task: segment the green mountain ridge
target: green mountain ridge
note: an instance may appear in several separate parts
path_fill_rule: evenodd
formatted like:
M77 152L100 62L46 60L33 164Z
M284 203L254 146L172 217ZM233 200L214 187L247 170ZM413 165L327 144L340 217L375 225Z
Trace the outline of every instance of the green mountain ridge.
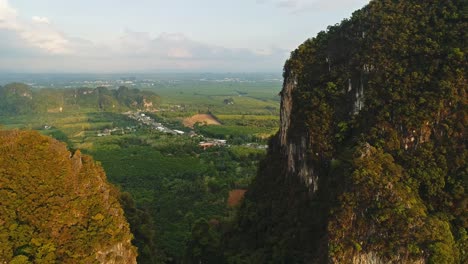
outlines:
M346 20L309 39L295 50L285 65L281 107L281 127L279 133L271 139L267 158L262 163L257 177L247 193L234 227L224 235L228 263L467 263L467 257L467 165L466 135L467 113L466 52L467 24L466 1L415 1L375 0Z
M34 89L23 83L11 83L4 86L0 86L0 115L12 115L36 113L45 113L70 112L77 111L81 109L93 109L103 111L125 111L131 109L137 109L150 110L157 106L159 102L159 96L149 91L144 91L137 89L132 89L122 86L117 89L109 89L105 87L91 88L61 89Z

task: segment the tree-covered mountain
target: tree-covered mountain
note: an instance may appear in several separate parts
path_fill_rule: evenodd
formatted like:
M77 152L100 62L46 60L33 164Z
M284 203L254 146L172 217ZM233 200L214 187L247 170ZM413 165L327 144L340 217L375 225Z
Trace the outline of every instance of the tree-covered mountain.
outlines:
M33 101L32 102L33 94L32 89L28 86L24 84L20 83L13 83L3 86L0 86L0 113L24 114L32 111Z
M9 115L28 114L34 112L44 113L49 112L68 112L83 109L89 109L107 111L123 111L131 109L151 110L159 104L159 96L149 91L144 91L137 89L132 89L122 86L117 89L109 89L105 87L91 88L61 89L34 89L22 83L12 83L4 86L0 86L0 115Z
M0 263L136 263L136 248L131 245L132 235L119 202L119 191L107 182L103 169L88 156L80 154L80 150L71 153L67 150L66 145L36 132L0 131Z
M285 65L282 98L280 131L270 142L268 156L262 163L257 177L247 193L234 226L224 236L228 263L467 263L467 175L466 126L468 122L467 107L467 11L466 1L406 0L374 0L351 17L308 40L295 50Z

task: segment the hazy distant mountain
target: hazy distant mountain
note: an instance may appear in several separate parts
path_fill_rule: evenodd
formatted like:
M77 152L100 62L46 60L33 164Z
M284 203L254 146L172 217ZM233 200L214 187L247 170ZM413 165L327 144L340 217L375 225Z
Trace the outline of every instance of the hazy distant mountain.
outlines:
M91 88L59 89L34 89L22 83L12 83L4 86L0 86L0 114L7 115L12 115L33 113L58 112L68 112L83 108L106 111L122 111L130 109L137 109L148 110L157 106L159 102L159 97L151 91L142 91L138 89L132 89L122 86L117 89L109 89L105 87Z

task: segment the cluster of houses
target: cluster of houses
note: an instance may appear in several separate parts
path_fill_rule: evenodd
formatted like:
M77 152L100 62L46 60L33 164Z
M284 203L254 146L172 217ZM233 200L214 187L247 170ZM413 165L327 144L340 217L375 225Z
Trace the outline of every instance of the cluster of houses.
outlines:
M140 123L150 127L161 132L170 134L179 135L185 135L186 133L183 131L174 129L170 129L161 124L162 123L157 122L150 117L143 113L139 112L135 112L129 111L130 112L123 113L130 118L139 122ZM199 142L199 146L204 149L216 146L225 146L227 142L226 140L218 139L211 139L205 138L204 139L202 135L198 135L192 131L187 134L188 136L193 137L197 136L203 138L204 141Z
M247 143L244 145L251 148L262 149L267 149L268 147L268 145L264 145L256 143Z
M131 133L136 131L136 127L134 126L130 126L132 127L126 126L128 127L122 128L117 127L110 129L105 129L97 131L97 136L100 137L105 136L109 136L113 134L119 134L121 135Z
M182 135L186 132L179 130L170 129L161 124L162 123L157 122L150 117L143 113L139 112L132 112L130 111L123 114L127 115L130 118L139 122L140 123L150 127L151 128L159 131L160 132L177 135Z
M199 142L199 146L205 150L205 149L216 146L225 146L227 142L226 140L216 139L206 139L206 141L203 141Z
M198 142L199 147L205 150L212 147L219 146L227 146L227 140L219 139L204 138L202 135L197 135L195 132L191 131L188 134L183 131L174 129L170 129L161 124L145 114L140 112L136 112L128 111L130 112L123 113L130 118L137 121L141 124L145 125L160 132L165 133L176 135L187 135L191 137L200 137L203 141ZM133 132L137 129L134 125L131 127L106 129L98 131L97 136L101 137L116 134L125 134ZM268 146L254 143L249 143L245 146L261 149L266 149Z

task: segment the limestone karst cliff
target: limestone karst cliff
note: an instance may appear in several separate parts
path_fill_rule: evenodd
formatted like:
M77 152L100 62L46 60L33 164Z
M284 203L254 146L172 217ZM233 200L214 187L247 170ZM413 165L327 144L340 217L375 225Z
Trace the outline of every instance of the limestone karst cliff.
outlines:
M466 161L467 88L466 73L466 4L461 1L424 1L374 0L351 17L306 41L295 50L285 65L281 109L281 125L279 133L271 139L267 158L262 163L257 177L247 193L234 228L225 235L228 259L236 263L383 263L466 263L467 232Z
M93 161L91 157L83 155L79 151L69 152L64 144L35 132L0 131L0 263L127 263L136 263L136 248L131 245L132 235L118 200L118 191L107 182L105 174L101 167Z

